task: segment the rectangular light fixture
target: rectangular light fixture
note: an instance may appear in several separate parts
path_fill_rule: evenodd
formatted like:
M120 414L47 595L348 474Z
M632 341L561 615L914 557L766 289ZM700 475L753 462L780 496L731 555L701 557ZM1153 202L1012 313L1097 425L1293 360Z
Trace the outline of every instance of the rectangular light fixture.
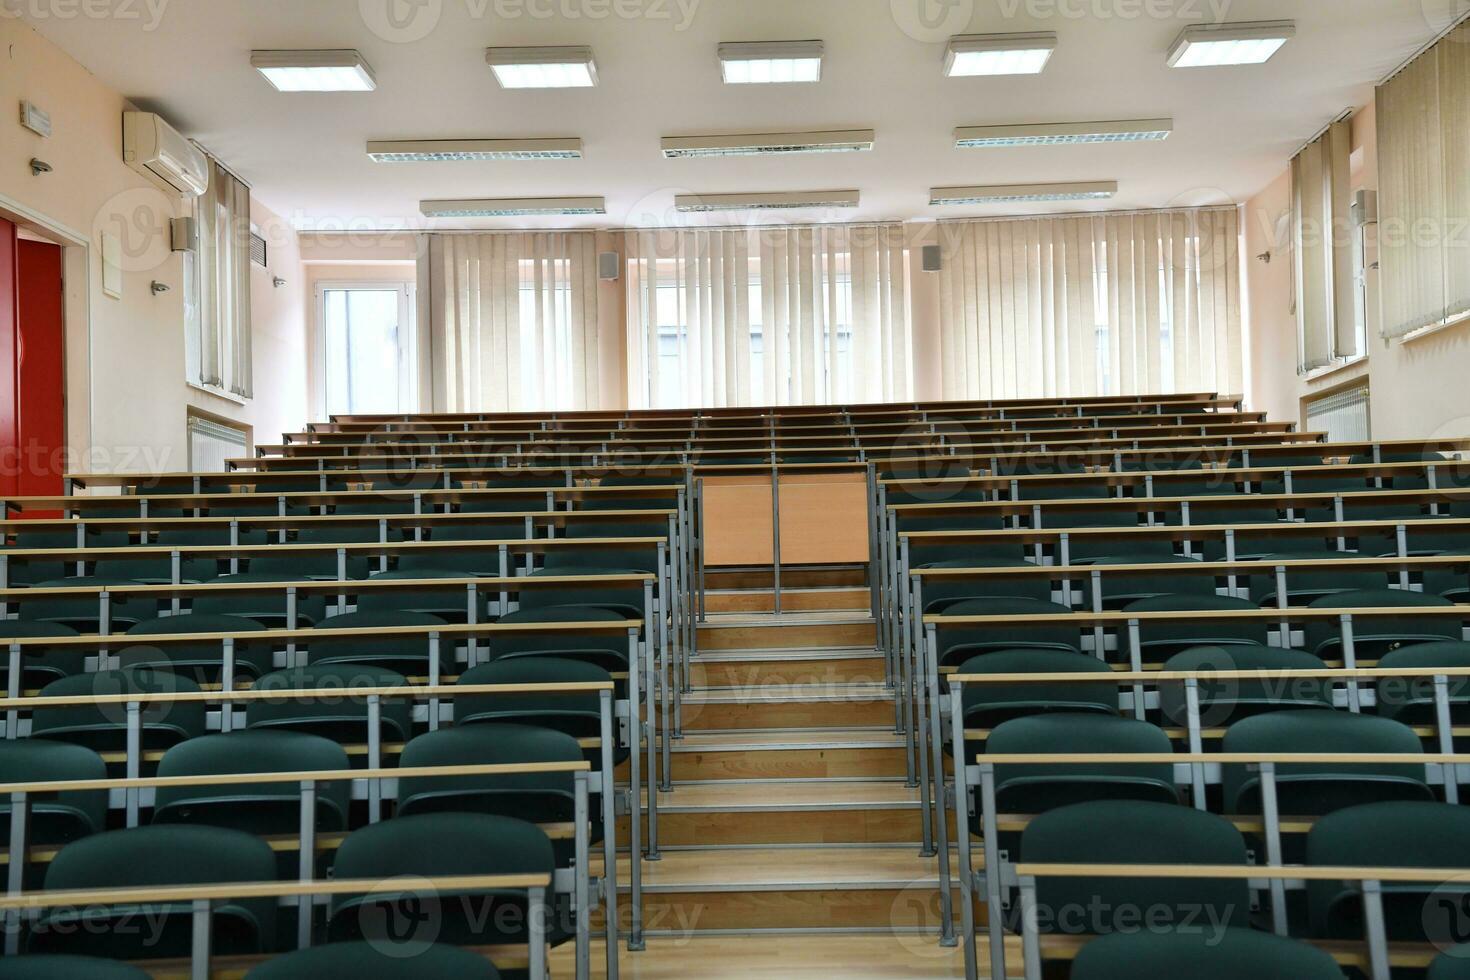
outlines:
M598 78L591 47L583 46L561 47L495 47L486 49L486 59L501 86L507 89L570 88L594 87Z
M502 217L563 215L577 216L606 214L605 201L603 197L573 197L567 198L460 199L456 200L425 200L420 203L421 213L427 218Z
M1293 21L1276 21L1192 26L1184 29L1171 47L1167 62L1170 67L1187 68L1261 64L1267 61L1296 34L1296 29Z
M932 188L930 206L965 205L1016 202L1036 202L1107 199L1115 196L1118 188L1117 181L1091 182Z
M872 151L875 137L874 130L850 130L821 132L677 137L666 137L661 141L664 158L728 157L804 153L858 152Z
M825 42L813 40L808 41L756 42L721 43L718 48L724 83L729 84L758 84L815 83L821 80Z
M1096 122L1026 124L959 128L955 132L956 146L962 148L982 148L1153 141L1165 140L1172 134L1173 119L1149 119Z
M582 158L582 141L576 137L551 139L490 139L371 141L367 143L367 155L378 163L487 161L573 160Z
M1052 32L984 35L967 35L953 37L949 42L944 65L945 75L951 77L991 76L1041 73L1046 66L1057 45L1057 35Z
M251 63L274 87L283 92L360 92L376 90L375 75L359 51L351 49L335 50L256 50L251 53Z
M681 212L703 212L737 210L786 210L808 208L856 208L860 202L860 192L855 190L838 191L676 195L675 208Z

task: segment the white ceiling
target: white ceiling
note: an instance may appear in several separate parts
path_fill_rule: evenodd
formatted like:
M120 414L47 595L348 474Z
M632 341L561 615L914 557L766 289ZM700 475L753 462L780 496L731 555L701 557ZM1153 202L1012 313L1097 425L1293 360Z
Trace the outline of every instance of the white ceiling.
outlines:
M417 210L421 198L604 195L609 209L604 218L533 219L540 227L672 224L675 193L859 188L864 201L856 212L791 217L857 220L1133 208L1245 200L1280 174L1292 152L1340 111L1370 101L1373 83L1446 27L1459 0L128 0L139 19L40 16L58 5L26 4L28 20L106 83L164 115L250 181L259 199L301 229L525 226L526 220L424 221ZM951 130L965 125L1171 116L1177 132L1165 143L961 151L953 147ZM363 155L368 139L579 135L586 142L584 161L377 165ZM657 143L663 135L786 131L873 127L878 141L874 153L773 158L665 161ZM1187 23L1295 18L1299 35L1264 67L1180 70L1164 67L1169 44ZM360 48L377 73L378 91L368 94L281 94L248 66L252 48ZM940 68L948 34L1056 31L1060 46L1041 76L945 79ZM482 55L486 46L591 44L601 83L591 90L505 91L496 85ZM714 52L720 41L811 39L827 42L826 74L818 85L724 86ZM1107 203L929 208L930 186L1113 179L1121 183L1117 199ZM395 34L384 14L391 6L410 26ZM925 28L915 11L935 13L938 26Z

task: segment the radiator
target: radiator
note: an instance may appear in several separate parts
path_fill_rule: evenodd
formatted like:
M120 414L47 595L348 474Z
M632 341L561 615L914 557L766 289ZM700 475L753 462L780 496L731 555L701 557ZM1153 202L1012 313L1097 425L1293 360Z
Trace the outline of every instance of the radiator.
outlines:
M1307 413L1306 426L1309 431L1326 433L1328 442L1363 442L1371 439L1369 387L1361 387L1333 394L1309 403L1306 409Z
M247 438L245 431L202 418L191 416L188 420L188 443L189 469L194 472L225 472L228 468L226 460L246 456Z

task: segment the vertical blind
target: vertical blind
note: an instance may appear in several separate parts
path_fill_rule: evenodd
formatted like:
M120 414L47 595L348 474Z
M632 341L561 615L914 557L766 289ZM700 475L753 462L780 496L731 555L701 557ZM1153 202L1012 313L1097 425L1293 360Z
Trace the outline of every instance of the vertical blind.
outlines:
M902 228L901 224L632 231L626 233L629 396L633 407L777 405L906 399L912 390Z
M944 397L955 399L1114 395L1196 390L1240 391L1243 381L1237 208L1226 208L1070 217L948 222L941 224L940 334Z
M1470 313L1470 169L1465 162L1470 159L1470 22L1460 26L1378 88L1376 96L1379 164L1379 250L1383 337L1393 338Z
M1350 179L1351 121L1337 121L1293 158L1291 167L1297 322L1299 345L1298 373L1304 373L1358 354L1354 291Z
M198 199L199 248L192 260L197 266L190 278L189 316L191 333L197 333L197 363L193 372L197 383L224 388L245 398L253 397L251 318L251 262L250 188L218 162L210 157L210 179L207 191Z
M436 412L579 410L600 407L598 356L598 318L595 234L588 231L427 235L431 378Z

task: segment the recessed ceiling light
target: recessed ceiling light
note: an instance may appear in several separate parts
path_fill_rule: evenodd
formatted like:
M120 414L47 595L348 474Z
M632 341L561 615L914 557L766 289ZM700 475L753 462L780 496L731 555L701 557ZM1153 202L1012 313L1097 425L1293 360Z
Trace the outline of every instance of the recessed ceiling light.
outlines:
M728 84L757 84L812 83L820 81L824 54L824 43L818 39L813 41L747 42L721 43L718 48L724 82Z
M713 136L667 137L662 140L663 155L667 158L723 157L804 153L857 152L873 150L875 134L872 130Z
M1206 67L1261 64L1267 61L1297 33L1293 21L1280 21L1192 26L1183 30L1170 49L1167 64L1171 67Z
M461 199L457 200L421 200L421 213L426 217L506 217L560 215L600 215L606 213L604 197L581 197L575 198Z
M961 148L1015 147L1021 146L1154 141L1166 140L1173 131L1173 119L1152 119L1097 122L1027 124L960 128L955 131L956 145Z
M490 48L486 50L486 59L501 86L506 89L594 87L598 78L591 47L583 46L565 47L508 47Z
M582 159L582 140L575 138L559 139L501 139L370 141L367 145L367 156L379 163L472 161Z
M783 210L807 208L856 208L860 202L860 193L855 190L839 191L677 195L675 199L676 209L681 212L702 212L736 210Z
M258 50L252 52L251 63L274 87L283 92L359 92L375 90L377 84L372 70L358 50Z
M1013 202L1034 202L1105 199L1115 196L1119 185L1114 181L1092 182L935 188L931 190L931 206L964 205Z
M951 39L947 50L944 68L945 75L951 77L992 76L1040 73L1044 69L1057 45L1057 35L1051 32L956 36Z

